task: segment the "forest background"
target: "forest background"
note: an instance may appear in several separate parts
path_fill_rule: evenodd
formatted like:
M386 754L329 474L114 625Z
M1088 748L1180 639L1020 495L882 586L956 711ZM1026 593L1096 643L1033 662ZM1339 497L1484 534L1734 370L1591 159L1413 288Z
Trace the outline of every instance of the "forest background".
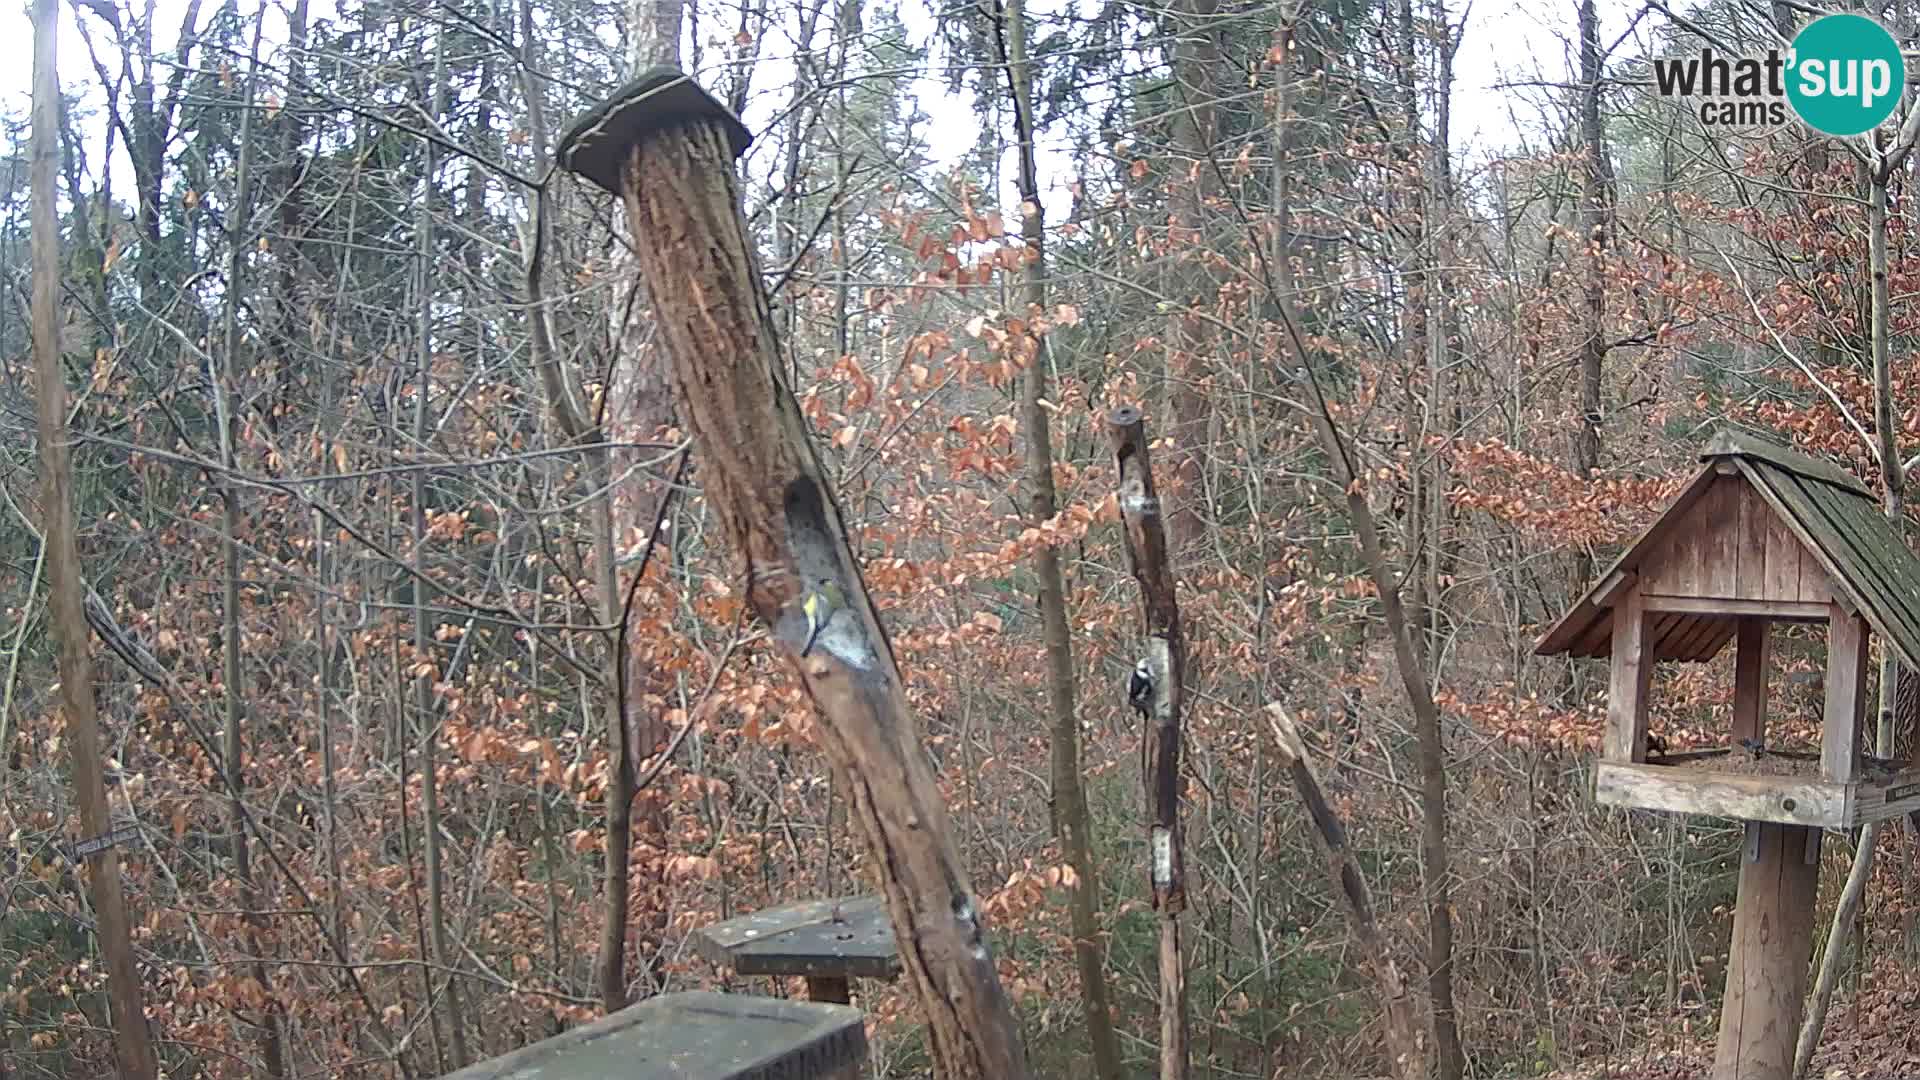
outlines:
M1677 489L1711 429L1731 422L1834 459L1897 498L1919 429L1909 155L1861 160L1801 128L1720 131L1653 91L1646 61L1713 42L1756 51L1805 15L1796 5L1714 1L1687 8L1388 0L898 7L885 0L444 0L435 4L80 0L63 8L59 307L110 807L142 834L119 855L155 1049L171 1076L439 1074L662 990L728 984L689 948L692 929L767 904L870 889L864 849L817 745L816 718L749 617L669 399L616 203L549 165L555 131L646 63L678 63L751 122L745 204L796 389L885 618L1038 1072L1053 1075L1132 1075L1154 1061L1155 928L1146 893L1138 723L1123 695L1140 637L1102 424L1114 405L1141 405L1155 434L1190 650L1185 778L1188 982L1198 1076L1384 1076L1379 1006L1263 712L1277 702L1300 721L1449 1079L1605 1067L1688 1076L1716 1012L1740 842L1735 824L1603 811L1587 797L1606 681L1596 667L1533 658L1534 639ZM25 102L0 131L0 877L1 1069L9 1079L104 1073L113 1041L92 909L62 846L80 838L46 600L29 344ZM1848 977L1818 1068L1912 1063L1917 845L1889 828L1840 970ZM1726 659L1659 673L1653 725L1677 748L1722 739L1732 676ZM863 985L879 1076L917 1076L928 1061L905 987ZM1789 740L1819 716L1818 640L1784 639L1773 711ZM1827 918L1855 852L1830 842L1820 899ZM26 28L10 19L5 86L24 85ZM552 229L534 264L536 192ZM1914 13L1884 12L1907 42Z

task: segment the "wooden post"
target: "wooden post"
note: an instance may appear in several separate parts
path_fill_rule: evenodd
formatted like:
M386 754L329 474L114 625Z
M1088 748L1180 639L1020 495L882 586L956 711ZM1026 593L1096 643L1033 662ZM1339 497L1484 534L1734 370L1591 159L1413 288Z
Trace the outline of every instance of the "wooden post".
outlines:
M1735 693L1733 709L1732 738L1736 744L1744 739L1763 740L1766 724L1767 678L1770 660L1770 621L1763 617L1740 617L1737 624L1735 668Z
M808 976L806 982L809 1000L816 1002L843 1004L850 1004L850 981L847 977L831 976Z
M1608 726L1605 737L1604 760L1641 763L1645 760L1648 728L1647 700L1654 658L1647 649L1644 605L1638 586L1634 584L1619 600L1612 615L1611 682L1608 703Z
M1818 831L1808 827L1749 821L1745 828L1757 834L1757 858L1742 861L1713 1080L1792 1080L1793 1056L1802 1014L1805 977L1810 955L1818 864L1805 857Z
M1865 706L1868 651L1866 622L1860 615L1847 613L1837 605L1833 605L1828 628L1828 658L1825 679L1825 706L1822 727L1822 778L1832 781L1851 782L1858 778Z
M840 781L852 794L852 812L870 848L898 941L900 958L926 1019L935 1072L945 1078L1025 1078L1029 1072L1018 1027L997 975L984 920L953 843L949 821L889 642L866 591L840 510L810 441L808 424L780 375L782 358L762 277L741 210L734 160L750 140L739 120L676 69L660 67L644 73L576 122L562 140L559 163L623 197L639 264L666 349L678 414L695 439L700 482L725 537L742 560L746 601L767 627L823 719L823 743ZM800 609L804 595L833 596L841 597L805 657L809 621Z
M1148 846L1152 903L1160 918L1161 1080L1187 1076L1189 1062L1187 1009L1179 919L1185 904L1181 826L1179 818L1181 730L1185 672L1185 652L1174 582L1167 559L1167 541L1150 465L1144 418L1132 407L1122 407L1109 414L1108 433L1118 466L1118 499L1129 562L1141 590L1146 634L1145 658L1153 671L1155 686L1150 727L1142 733L1144 784L1149 805Z

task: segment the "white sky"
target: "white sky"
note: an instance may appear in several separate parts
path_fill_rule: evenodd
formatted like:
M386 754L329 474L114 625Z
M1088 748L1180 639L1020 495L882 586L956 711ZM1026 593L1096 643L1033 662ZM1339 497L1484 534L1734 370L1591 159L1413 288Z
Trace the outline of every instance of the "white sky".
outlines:
M1526 137L1537 144L1542 127L1541 105L1548 92L1540 84L1563 84L1569 80L1570 48L1576 0L1473 0L1457 61L1452 142L1463 164L1516 147ZM0 8L0 112L25 117L31 80L31 23L26 2ZM932 118L932 132L953 134L935 147L936 157L951 160L971 146L975 130L971 105L965 98L946 94L936 79L921 80L920 105ZM59 0L61 83L70 91L91 88L96 81L73 22L78 15L69 0ZM1610 44L1628 26L1628 0L1602 0L1603 39ZM933 25L926 0L902 0L902 17L915 39L924 39ZM168 48L183 0L159 0L155 46ZM1049 220L1056 220L1065 203L1061 190L1070 179L1058 164L1047 171ZM756 83L762 91L779 78L777 61L757 73ZM87 14L96 43L107 44L111 32L95 15ZM267 39L284 39L278 12L268 15ZM96 167L100 150L99 125L94 124L89 159ZM334 5L320 0L313 4L315 18ZM204 0L203 20L218 6L219 0ZM103 100L97 91L88 95L91 105ZM1450 0L1456 19L1462 0ZM114 167L124 176L125 160L117 160Z

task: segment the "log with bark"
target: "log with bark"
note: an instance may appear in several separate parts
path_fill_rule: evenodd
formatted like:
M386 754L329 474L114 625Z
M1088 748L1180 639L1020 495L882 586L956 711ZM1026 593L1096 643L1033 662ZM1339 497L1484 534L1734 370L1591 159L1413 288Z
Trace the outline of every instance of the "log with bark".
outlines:
M675 68L651 68L576 122L557 148L559 163L622 198L669 363L669 377L679 415L694 437L701 485L727 540L744 563L745 595L822 716L825 749L874 857L900 949L901 964L924 1012L936 1071L946 1077L1021 1078L1028 1075L1023 1043L989 949L985 919L967 879L891 647L865 588L841 513L794 395L782 381L780 349L760 268L742 216L734 159L750 140L739 120ZM843 598L812 645L801 601L810 591Z

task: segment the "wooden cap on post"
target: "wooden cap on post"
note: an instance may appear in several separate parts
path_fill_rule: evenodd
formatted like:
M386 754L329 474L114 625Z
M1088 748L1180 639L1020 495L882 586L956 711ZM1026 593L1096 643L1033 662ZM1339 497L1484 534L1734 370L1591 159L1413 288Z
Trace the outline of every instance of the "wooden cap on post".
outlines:
M720 123L736 158L749 147L752 136L741 120L679 69L664 65L648 69L576 119L561 138L555 155L559 164L616 196L624 195L622 179L632 147L652 133L702 119Z

